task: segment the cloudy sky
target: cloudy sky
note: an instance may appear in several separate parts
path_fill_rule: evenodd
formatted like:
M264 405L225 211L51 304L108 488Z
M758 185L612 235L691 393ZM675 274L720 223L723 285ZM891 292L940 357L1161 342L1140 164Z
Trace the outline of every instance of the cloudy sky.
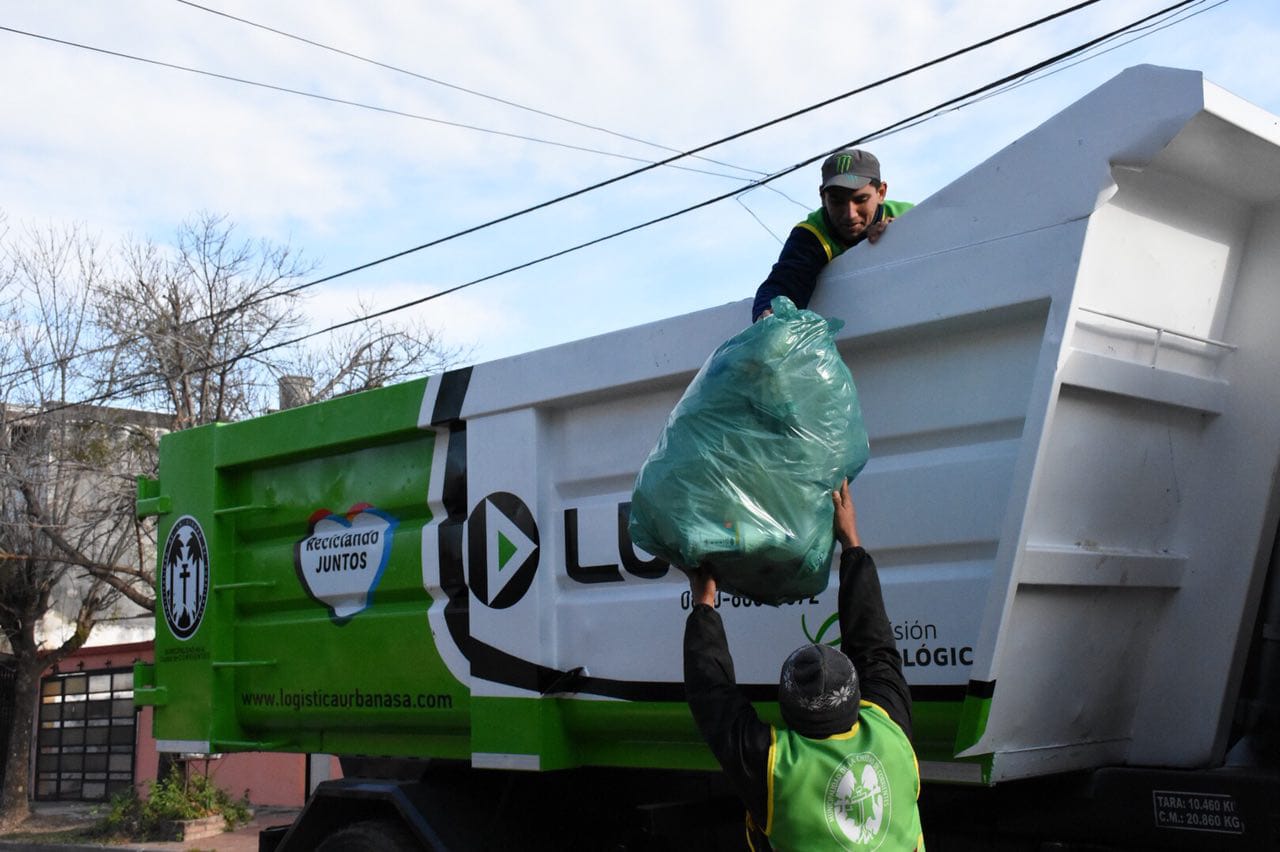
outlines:
M327 276L455 234L787 115L1070 6L1069 0L913 0L903 3L815 3L711 0L456 0L258 0L0 0L0 207L11 225L79 222L108 242L133 234L165 241L179 222L202 210L228 215L244 236L289 243L317 265L312 278ZM1170 6L1174 0L1103 0L1045 26L707 150L701 156L657 169L311 288L305 309L317 328L349 317L357 301L385 308L481 279L732 192ZM749 297L775 258L787 230L816 203L817 166L808 166L759 188L570 254L495 277L401 313L406 321L437 329L476 363ZM881 158L892 198L919 201L1126 67L1148 63L1201 70L1209 80L1274 113L1280 113L1280 8L1275 0L1201 0L1024 85L868 143Z

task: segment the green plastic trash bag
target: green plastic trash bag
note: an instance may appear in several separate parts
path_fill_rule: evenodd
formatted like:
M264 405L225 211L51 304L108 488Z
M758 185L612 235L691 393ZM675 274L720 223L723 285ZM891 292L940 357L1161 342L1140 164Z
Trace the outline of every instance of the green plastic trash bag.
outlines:
M821 593L828 584L834 536L831 494L846 476L851 482L867 462L869 449L854 383L835 346L835 334L844 324L798 308L784 296L772 300L773 315L751 325L719 347L705 363L671 413L659 439L638 473L632 496L629 532L634 545L683 569L709 568L722 590L775 606Z

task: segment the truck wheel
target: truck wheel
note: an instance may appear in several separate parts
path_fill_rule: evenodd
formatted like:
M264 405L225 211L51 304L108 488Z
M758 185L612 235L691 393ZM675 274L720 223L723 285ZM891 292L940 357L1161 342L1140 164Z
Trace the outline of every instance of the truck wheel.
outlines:
M386 819L360 821L345 827L332 834L317 848L317 852L419 852L423 847L399 821Z

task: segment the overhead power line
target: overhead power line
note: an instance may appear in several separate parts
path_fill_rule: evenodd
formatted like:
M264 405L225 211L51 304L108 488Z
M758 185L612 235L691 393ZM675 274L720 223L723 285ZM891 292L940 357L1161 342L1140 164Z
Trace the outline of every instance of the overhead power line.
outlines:
M344 49L188 0L174 0L183 5L294 41L435 85L574 126L672 153L681 153L680 149L668 145L569 117L454 83ZM700 155L693 155L692 159L761 176L766 175L764 171ZM804 206L776 188L765 187L799 206ZM746 205L742 204L744 210L759 221ZM719 176L730 177L719 173L710 173Z
M783 177L811 165L840 150L892 135L925 119L978 101L983 94L1081 53L1116 36L1183 7L1200 4L1206 0L1183 0L1173 5L1075 47L872 132L820 153L753 182L750 186L730 191L649 220L501 270L423 297L302 335L296 338L256 350L255 355L303 342L307 339L414 307L461 290L655 225L712 205Z
M566 193L410 248L323 276L283 290L187 321L183 325L211 321L272 299L295 294L302 291L498 225L632 178L687 156L693 156L701 152L807 114L912 75L1043 25L1098 3L1101 0L1084 0L1071 6L956 50L766 122L745 129L665 159ZM36 370L41 367L30 367L0 375L0 379ZM766 185L766 181L755 181L728 195ZM81 353L82 357L109 351L110 347L102 347ZM140 336L126 342L136 342ZM43 366L56 366L52 363Z
M808 106L630 171L563 194L547 200L401 251L323 277L284 291L280 295L293 293L409 255L552 206L642 174L681 159L761 131L933 67L1039 26L1097 3L1100 0L1084 0L1072 6L996 35ZM717 201L743 190L770 183L771 178L751 181L747 186L718 197ZM1176 6L1204 0L1186 0Z
M175 0L183 5L247 25L286 38L387 70L520 110L611 136L673 153L680 153L679 149L597 125L588 123L460 85L384 62L336 47L187 0ZM703 157L696 158L718 165L764 175L762 171Z
M305 283L276 294L272 298L295 293L471 234L589 193L735 140L866 92L995 43L1097 3L1100 0L1084 0L1075 5L904 70L795 111L633 170L589 185L447 235ZM756 180L743 189L765 184L769 180ZM728 197L742 190L736 190L718 198ZM1185 0L1185 2L1202 2L1202 0Z
M886 137L916 124L925 116L943 114L959 104L977 102L979 96L1090 50L1097 45L1185 7L1203 4L1206 0L1182 0L1161 10L958 96L775 172L747 187L721 194L678 210L445 289L432 294L283 341L257 348L234 358L202 366L198 369L184 372L183 376L223 368L244 358L251 358L347 327L380 318L439 298L472 286L596 245L715 204L754 187L780 178L812 164L841 149L862 144L871 139ZM78 405L95 404L128 395L155 392L161 388L157 379L146 379L108 393L74 403L64 403L46 408L44 414Z
M507 131L503 131L382 106L301 90L279 85L139 56L1 25L0 30L56 44L100 54L268 90L405 118L523 141L635 162L653 164L652 160L640 157ZM732 179L740 179L740 175L731 175L690 166L671 165L671 159L660 163L679 170Z
M1027 79L1018 81L1000 89L986 94L980 100L987 99L1055 75L1081 64L1121 48L1155 33L1171 27L1224 5L1229 0L1218 0L1211 5L1198 9L1184 9L1164 21L1155 21L1145 26L1118 35L1095 46L1074 61L1033 76ZM1096 49L1111 41L1120 42L1103 49ZM1126 40L1118 41L1124 35L1130 35Z
M1156 14L1156 19L1144 25L1125 29L1103 39L1075 57L1075 61L1044 69L1042 73L1032 74L990 91L965 103L950 108L945 112L952 112L1015 90L1047 78L1137 41L1223 5L1230 0L1219 0L1206 8L1194 9L1194 6L1207 2L1207 0L1196 0L1192 5L1178 10L1163 20L1158 20L1167 10ZM935 116L930 115L893 131L897 132L918 125ZM1127 35L1132 37L1102 50L1097 49L1110 42ZM874 135L866 138L863 142L875 141L878 137Z

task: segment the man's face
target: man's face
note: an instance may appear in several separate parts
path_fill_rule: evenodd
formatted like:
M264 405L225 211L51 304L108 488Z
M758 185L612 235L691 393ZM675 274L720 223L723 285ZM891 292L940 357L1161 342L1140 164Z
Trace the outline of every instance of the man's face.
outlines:
M837 236L845 243L851 243L861 237L872 220L878 207L885 199L887 184L882 182L877 188L873 183L856 190L833 186L821 191L823 206L829 219L833 225Z

